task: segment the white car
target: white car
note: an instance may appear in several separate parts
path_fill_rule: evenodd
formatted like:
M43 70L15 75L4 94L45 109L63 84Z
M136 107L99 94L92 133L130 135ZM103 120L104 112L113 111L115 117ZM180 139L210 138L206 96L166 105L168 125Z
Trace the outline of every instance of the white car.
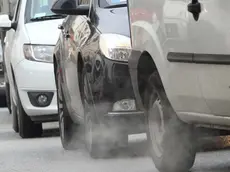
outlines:
M23 138L38 137L42 135L42 122L49 122L58 120L57 111L56 89L55 84L53 70L53 57L52 57L54 46L57 42L60 31L57 26L62 23L64 16L55 14L50 11L52 0L41 1L35 0L18 0L12 21L10 20L8 15L0 15L0 28L8 30L6 34L4 52L7 76L5 80L10 85L11 106L13 117L13 128Z
M188 171L193 165L196 154L197 139L200 134L197 130L197 127L209 128L211 130L216 129L217 133L222 134L221 130L229 134L230 126L230 80L229 76L230 70L230 24L228 20L230 16L230 1L228 0L164 0L129 0L129 10L130 14L137 9L141 8L141 11L148 11L149 14L154 14L161 24L161 27L155 27L156 23L147 20L134 15L130 15L130 23L132 44L133 52L129 59L129 67L136 99L137 109L145 111L148 123L148 140L151 146L150 153L157 169L162 172L171 172ZM162 33L164 39L160 39L160 33Z

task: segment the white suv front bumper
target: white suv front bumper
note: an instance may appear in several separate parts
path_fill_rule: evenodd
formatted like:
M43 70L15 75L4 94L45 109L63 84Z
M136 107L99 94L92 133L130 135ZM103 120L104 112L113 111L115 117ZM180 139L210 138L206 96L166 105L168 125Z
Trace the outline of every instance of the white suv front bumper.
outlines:
M23 107L28 116L35 116L52 115L57 114L57 106L56 89L54 75L53 64L49 63L36 62L27 60L23 60L15 67L14 72L18 90L20 99ZM29 93L33 92L39 93L44 93L48 92L53 94L49 105L45 107L34 106L29 97Z

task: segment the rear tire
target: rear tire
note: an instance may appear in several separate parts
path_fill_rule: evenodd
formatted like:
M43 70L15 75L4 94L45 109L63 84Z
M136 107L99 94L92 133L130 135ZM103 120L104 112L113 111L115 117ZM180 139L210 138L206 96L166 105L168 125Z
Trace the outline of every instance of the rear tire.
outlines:
M167 97L162 84L159 76L157 72L155 72L150 76L145 94L145 104L147 111L147 123L148 125L147 134L149 145L150 145L151 155L156 167L160 172L182 172L187 171L193 166L195 158L196 152L196 145L193 128L189 125L184 123L178 118L171 105Z

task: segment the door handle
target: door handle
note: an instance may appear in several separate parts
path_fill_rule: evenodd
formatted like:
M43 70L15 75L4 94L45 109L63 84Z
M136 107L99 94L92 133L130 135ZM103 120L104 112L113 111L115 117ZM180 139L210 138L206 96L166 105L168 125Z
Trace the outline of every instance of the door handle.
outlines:
M195 21L198 21L200 13L201 13L201 5L198 0L192 0L192 2L188 4L188 10L191 14L192 13L193 16Z

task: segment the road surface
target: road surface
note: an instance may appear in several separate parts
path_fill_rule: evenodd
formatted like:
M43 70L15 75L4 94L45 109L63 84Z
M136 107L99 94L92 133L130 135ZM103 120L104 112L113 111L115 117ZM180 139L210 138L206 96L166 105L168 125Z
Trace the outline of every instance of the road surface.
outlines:
M8 114L6 109L0 109L0 172L157 172L151 160L148 156L146 148L146 142L144 136L135 138L136 137L130 137L130 145L128 150L121 150L117 155L112 158L103 160L95 160L90 158L82 144L79 144L79 148L74 151L64 151L62 147L56 130L46 130L44 138L30 139L22 139L16 134L15 134L11 128L11 116ZM190 170L193 172L230 172L230 151L224 150L211 152L199 153L198 152L194 167ZM48 128L56 127L56 123L52 126L48 126Z

